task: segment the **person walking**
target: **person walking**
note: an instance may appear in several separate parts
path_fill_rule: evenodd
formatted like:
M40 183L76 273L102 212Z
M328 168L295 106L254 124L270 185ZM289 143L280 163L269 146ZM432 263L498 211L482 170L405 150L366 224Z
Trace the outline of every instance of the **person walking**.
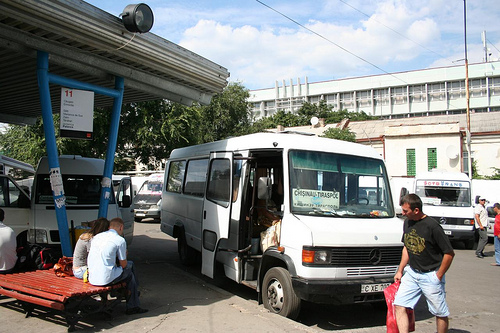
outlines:
M93 237L91 246L87 262L88 264L88 277L90 284L98 286L103 286L116 283L125 280L128 293L126 299L126 315L146 313L148 310L140 307L138 284L135 274L133 262L126 259L127 248L125 239L123 237L124 221L120 218L112 218L110 222L109 230L98 234Z
M499 203L495 203L493 207L494 210L496 214L495 218L494 229L494 239L495 259L495 263L490 264L493 266L500 266L500 205Z
M483 252L486 245L488 241L487 228L487 221L488 215L485 206L487 199L481 195L479 199L479 203L475 207L475 227L479 237L478 244L477 248L475 253L477 257L482 259L486 256Z
M396 319L399 332L404 333L409 332L409 321L406 308L414 308L422 294L426 297L429 311L436 317L437 333L447 332L449 323L448 319L449 311L445 296L445 274L451 265L454 256L454 252L450 242L439 223L422 212L422 200L415 194L408 194L402 198L402 212L405 217L402 241L404 245L400 264L393 280L402 282L394 300Z
M4 210L0 208L0 274L7 274L13 272L17 259L17 253L16 248L17 246L15 233L13 229L3 223L5 216Z

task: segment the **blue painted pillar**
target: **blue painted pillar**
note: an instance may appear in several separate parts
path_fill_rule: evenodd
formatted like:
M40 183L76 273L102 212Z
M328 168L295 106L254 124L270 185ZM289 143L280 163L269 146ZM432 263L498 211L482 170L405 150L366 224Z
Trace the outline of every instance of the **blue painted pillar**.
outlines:
M38 51L37 56L37 74L40 97L44 130L49 167L50 181L53 191L54 203L60 238L62 251L63 256L73 257L69 234L69 228L67 218L65 198L61 172L60 171L53 119L49 85L48 61L49 57L47 52Z
M110 126L105 164L103 177L101 185L101 196L99 210L99 217L107 217L108 206L111 194L112 186L112 176L114 164L114 158L116 150L117 140L121 110L123 98L124 86L124 79L120 77L115 77L115 90L119 93L114 97L114 101Z

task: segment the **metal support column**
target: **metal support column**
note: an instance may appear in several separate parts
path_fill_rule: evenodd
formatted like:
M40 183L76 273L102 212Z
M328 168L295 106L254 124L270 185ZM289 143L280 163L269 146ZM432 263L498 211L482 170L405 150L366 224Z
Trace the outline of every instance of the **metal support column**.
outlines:
M40 95L43 123L49 167L50 181L53 193L57 221L59 232L62 251L63 256L73 257L70 241L65 202L66 200L62 183L62 177L60 171L53 119L49 85L48 62L48 53L44 52L38 52L37 57L37 75Z
M115 77L115 89L106 88L49 73L48 69L49 59L48 53L40 51L38 51L37 57L37 71L45 135L50 173L50 179L54 197L56 215L60 237L62 250L64 256L72 256L72 250L69 237L69 228L67 220L64 191L63 187L58 158L53 121L49 84L51 83L74 89L78 89L91 91L114 98L114 100L108 145L102 183L101 196L98 217L107 217L107 210L112 188L112 174L118 134L119 120L123 98L124 88L124 79L121 77Z

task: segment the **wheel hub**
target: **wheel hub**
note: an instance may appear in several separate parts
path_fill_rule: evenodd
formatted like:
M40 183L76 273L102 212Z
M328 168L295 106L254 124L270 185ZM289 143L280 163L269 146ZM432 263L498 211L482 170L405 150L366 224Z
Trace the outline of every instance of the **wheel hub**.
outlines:
M283 306L284 295L283 290L281 283L277 280L273 280L268 286L267 290L268 300L270 306L275 312L279 312L282 310Z

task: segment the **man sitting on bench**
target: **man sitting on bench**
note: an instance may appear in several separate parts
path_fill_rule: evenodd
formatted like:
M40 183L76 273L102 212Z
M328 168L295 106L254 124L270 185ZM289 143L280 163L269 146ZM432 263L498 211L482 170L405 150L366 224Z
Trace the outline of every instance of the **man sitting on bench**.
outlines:
M98 234L93 237L87 263L88 265L88 277L90 284L98 286L103 286L116 283L121 281L125 281L127 285L128 294L126 298L126 315L145 313L149 311L140 307L138 287L138 283L135 276L134 267L132 261L127 261L126 256L127 252L125 239L121 236L123 233L124 223L121 218L113 218L110 222L109 230ZM117 266L117 259L119 264Z

